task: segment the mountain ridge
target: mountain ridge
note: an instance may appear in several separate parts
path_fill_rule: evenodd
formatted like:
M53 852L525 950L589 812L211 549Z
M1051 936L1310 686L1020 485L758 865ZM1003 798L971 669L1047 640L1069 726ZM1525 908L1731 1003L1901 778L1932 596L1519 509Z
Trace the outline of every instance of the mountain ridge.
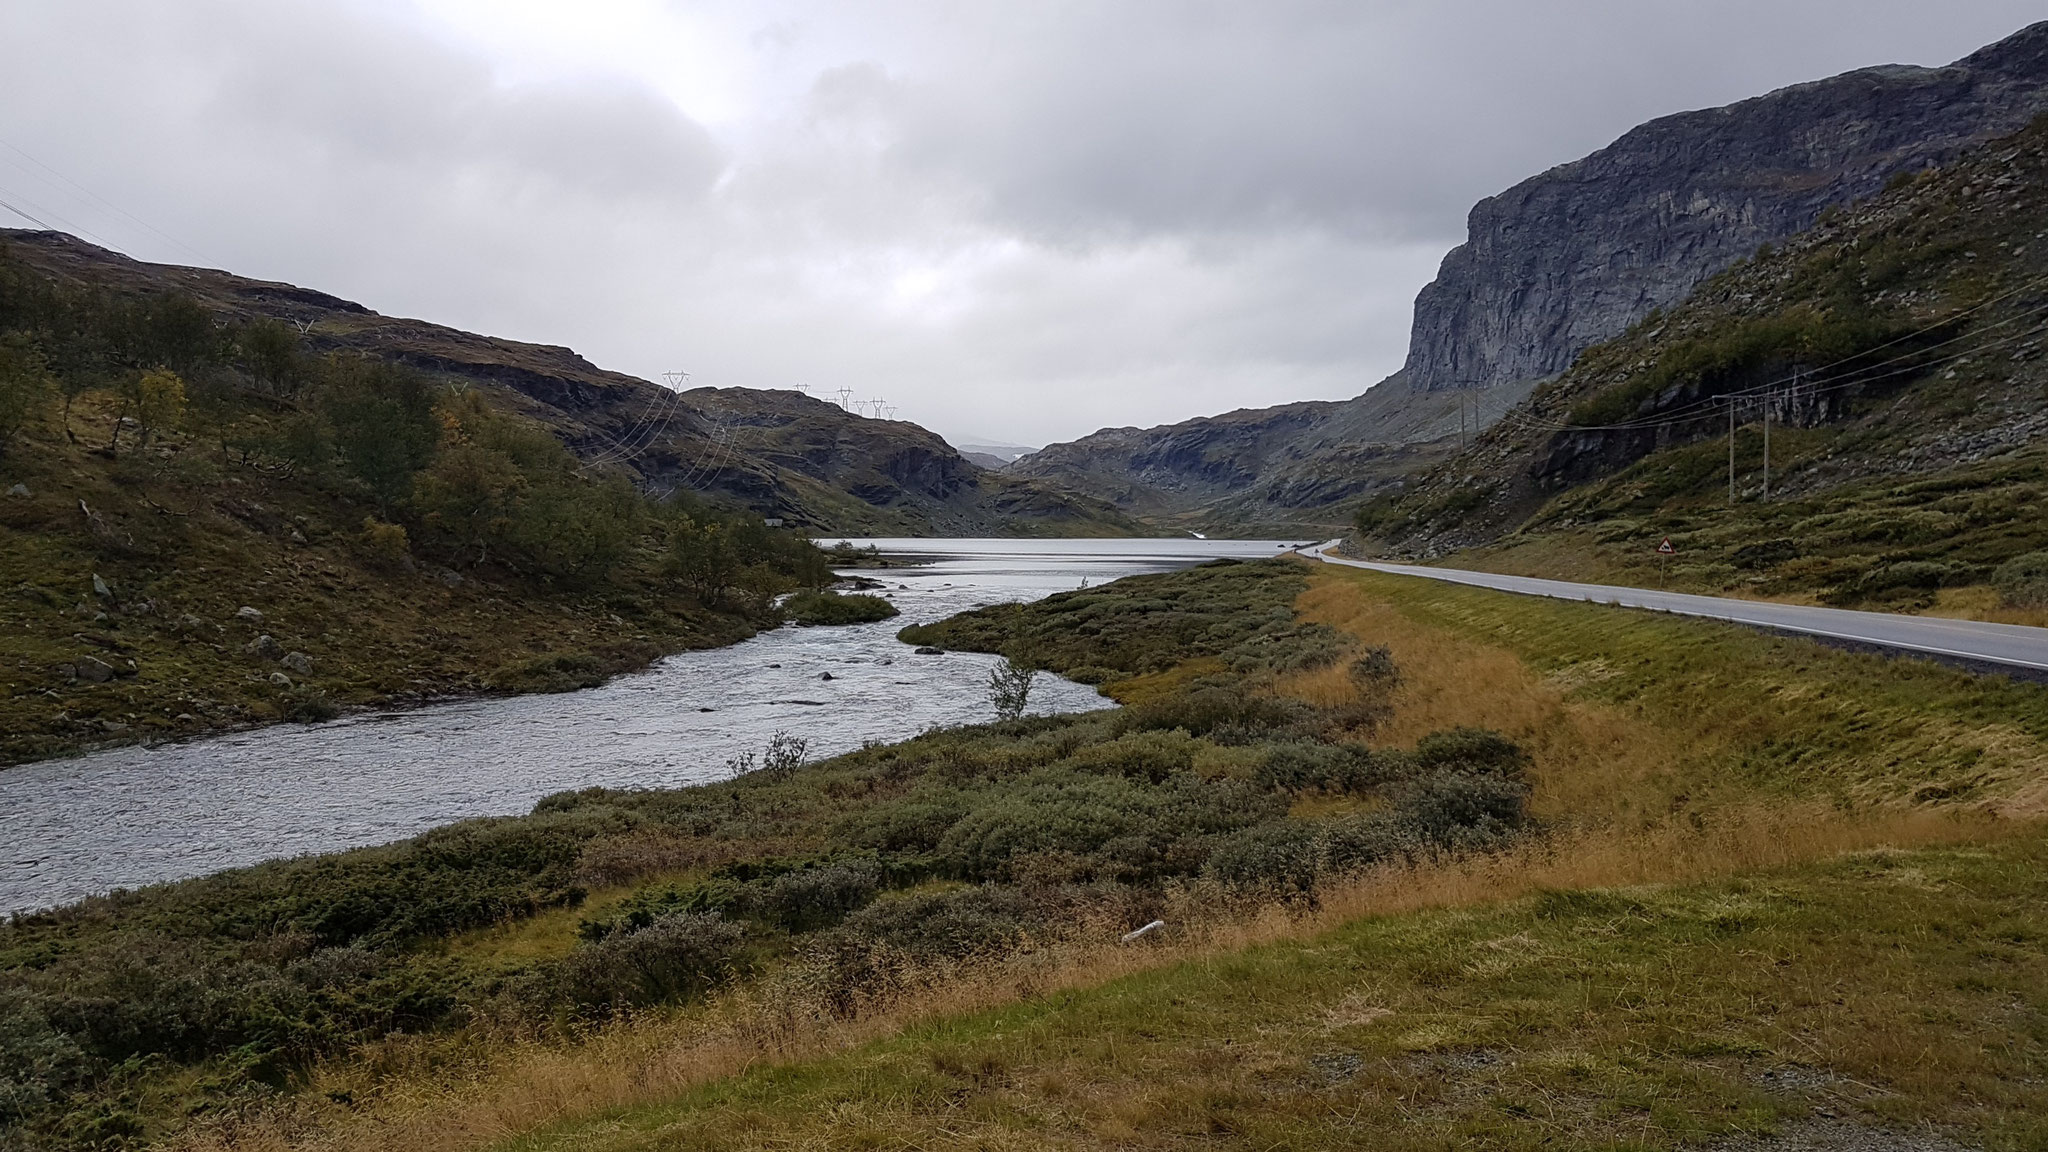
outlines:
M265 319L291 323L311 351L368 355L487 390L495 402L546 425L589 467L622 471L650 492L684 489L820 532L856 534L1127 534L1144 531L1107 506L1081 494L1045 491L1024 478L994 475L969 462L937 435L910 422L872 420L794 391L725 388L673 391L634 376L598 367L570 348L472 333L429 321L389 316L319 290L241 277L227 271L143 262L60 232L0 228L0 240L20 262L55 280L117 293L184 292L219 317L242 322ZM775 449L772 462L748 445Z
M1436 278L1418 293L1409 354L1403 370L1348 401L1296 403L1136 430L1107 429L1044 450L1016 467L1018 474L1104 497L1131 514L1176 527L1220 528L1251 523L1319 523L1344 519L1335 506L1385 492L1455 453L1459 438L1493 422L1593 343L1614 337L1657 307L1673 305L1700 283L1758 248L1805 230L1823 211L1873 194L1892 176L1947 162L1976 144L2017 130L2048 105L2048 22L2041 21L1940 68L1885 64L1797 84L1721 107L1676 113L1648 121L1585 157L1555 166L1473 206L1465 241L1447 254ZM1256 430L1259 412L1270 413L1271 428Z

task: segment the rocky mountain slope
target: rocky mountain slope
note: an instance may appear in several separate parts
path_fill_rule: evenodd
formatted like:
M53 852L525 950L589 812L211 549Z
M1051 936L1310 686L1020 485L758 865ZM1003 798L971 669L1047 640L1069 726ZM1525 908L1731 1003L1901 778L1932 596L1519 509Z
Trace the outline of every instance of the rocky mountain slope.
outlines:
M125 294L176 290L188 294L225 324L278 319L296 327L306 348L317 353L359 353L472 386L496 404L547 424L586 465L623 472L650 492L684 489L822 532L857 534L1123 534L1136 529L1118 513L1098 500L1044 489L1023 478L990 476L934 435L909 422L870 420L798 393L727 388L674 392L642 379L596 367L568 348L479 335L417 320L383 316L351 301L291 285L253 280L213 270L139 262L61 233L0 229L13 258L60 282Z
M1153 429L1114 429L1046 450L1019 465L1018 473L1103 496L1138 516L1192 525L1343 519L1336 507L1386 487L1455 450L1462 406L1467 422L1489 424L1590 345L1609 338L1765 244L1806 230L1825 209L1869 196L1896 174L1941 165L1976 143L2018 130L2048 105L2048 23L2041 23L1942 68L1887 66L1862 69L1729 105L1652 120L1583 159L1551 169L1473 207L1466 242L1446 256L1438 277L1419 294L1405 370L1351 401L1242 411Z
M2024 131L1967 153L1942 169L1897 178L1881 195L1826 216L1814 228L1707 281L1686 301L1593 348L1465 451L1436 466L1402 493L1370 502L1359 525L1380 549L1423 558L1486 545L1495 566L1601 578L1649 575L1664 537L1678 549L1674 577L1686 585L1909 607L1998 608L1985 587L2004 563L2048 544L2037 510L2048 495L2048 373L2040 354L2048 338L2048 115Z

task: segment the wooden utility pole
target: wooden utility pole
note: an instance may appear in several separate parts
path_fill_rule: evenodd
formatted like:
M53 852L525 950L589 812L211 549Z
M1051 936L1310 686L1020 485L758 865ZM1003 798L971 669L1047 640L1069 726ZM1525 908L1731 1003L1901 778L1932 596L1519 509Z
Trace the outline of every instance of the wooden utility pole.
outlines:
M1728 436L1728 499L1731 506L1736 502L1735 471L1736 455L1735 439L1736 425L1736 407L1735 398L1731 394L1728 398L1729 431Z
M1768 389L1765 394L1763 423L1763 464L1762 499L1767 501L1769 497L1770 469L1770 438L1772 395Z

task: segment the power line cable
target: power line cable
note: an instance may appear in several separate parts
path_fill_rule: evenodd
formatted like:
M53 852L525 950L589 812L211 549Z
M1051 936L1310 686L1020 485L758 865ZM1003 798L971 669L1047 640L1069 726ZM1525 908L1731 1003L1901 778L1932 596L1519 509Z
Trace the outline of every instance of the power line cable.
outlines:
M1664 425L1688 418L1692 411L1716 411L1732 397L1748 397L1768 393L1799 379L1825 373L1864 358L1872 353L1949 325L1970 314L2027 290L2048 283L2048 277L2041 277L1936 322L1873 347L1813 368L1798 368L1788 375L1740 390L1701 399L1665 413L1601 425L1573 424L1544 417L1533 412L1512 410L1503 416L1516 416L1528 422L1545 424L1557 430L1597 431L1624 430ZM2026 313L2021 313L1922 348L1867 365L1856 371L1860 375L1870 370L1922 356L1929 352L2023 320L2039 318Z
M87 238L104 247L111 248L116 247L103 238L36 204L32 200L4 187L0 187L0 194L4 194L4 198L0 198L0 204L16 214L30 220L45 230L67 232ZM21 204L26 204L61 224L61 228L55 227L10 201L17 201Z
M208 261L208 257L193 247L97 194L14 144L0 139L0 146L16 154L91 200L134 223L203 262Z

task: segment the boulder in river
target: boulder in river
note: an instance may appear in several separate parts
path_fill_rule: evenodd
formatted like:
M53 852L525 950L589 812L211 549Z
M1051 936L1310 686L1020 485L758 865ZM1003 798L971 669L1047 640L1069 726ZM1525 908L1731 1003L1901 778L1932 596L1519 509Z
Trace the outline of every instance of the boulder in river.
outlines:
M945 650L938 647L926 645L917 647L914 651L919 655L942 655L946 654Z
M836 678L831 672L827 671L820 674L819 680L828 681L836 679Z

